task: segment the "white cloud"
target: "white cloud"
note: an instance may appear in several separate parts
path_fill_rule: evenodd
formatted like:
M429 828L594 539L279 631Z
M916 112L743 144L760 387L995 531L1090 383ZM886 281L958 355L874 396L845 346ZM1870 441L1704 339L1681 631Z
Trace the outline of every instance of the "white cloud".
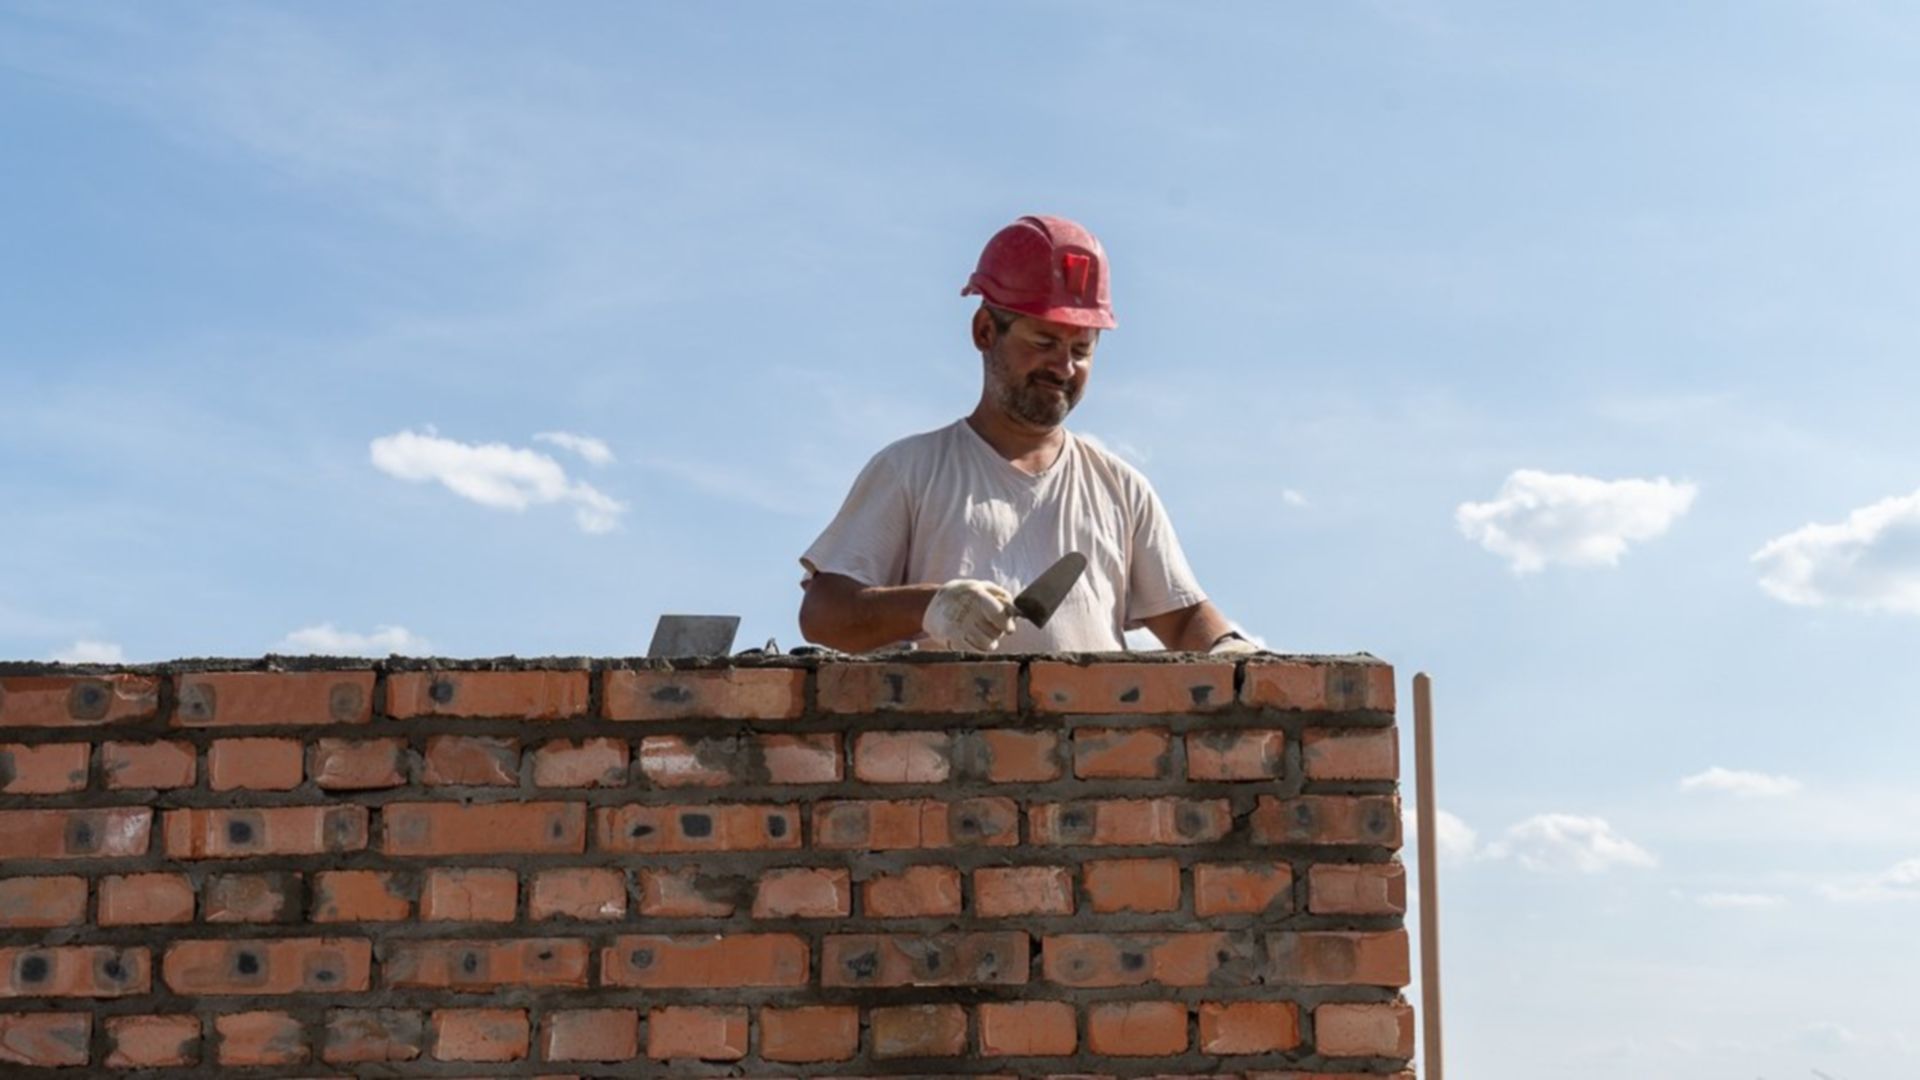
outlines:
M1604 818L1548 813L1533 816L1509 828L1502 839L1486 848L1485 857L1499 859L1512 858L1528 869L1543 872L1571 871L1583 873L1600 873L1616 867L1651 867L1657 864L1654 856L1630 840L1618 834Z
M280 651L300 654L345 656L350 655L428 655L432 651L429 643L403 627L382 625L369 634L338 630L330 621L299 629L287 635L275 648Z
M1908 495L1891 497L1853 511L1839 524L1809 524L1768 542L1750 558L1759 567L1761 587L1772 597L1793 605L1817 607L1831 605L1852 610L1920 614L1920 490Z
M1898 900L1920 900L1920 857L1903 860L1884 872L1821 885L1818 891L1828 899L1843 902Z
M82 664L88 663L109 664L124 664L126 660L122 646L116 643L88 640L77 640L71 645L54 653L52 659L59 663Z
M615 461L615 455L604 441L595 437L566 432L541 432L532 437L537 441L549 443L574 452L594 466L607 466Z
M1713 766L1702 772L1683 778L1678 785L1682 791L1707 791L1722 792L1747 797L1782 797L1801 791L1802 783L1792 777L1729 769Z
M1482 855L1477 832L1460 818L1444 809L1436 808L1435 844L1439 862L1443 866L1464 864ZM1403 808L1403 834L1410 852L1417 851L1418 824L1415 807L1408 805Z
M1283 504L1291 507L1302 508L1309 505L1309 501L1305 495L1294 489L1288 488L1282 490L1281 497Z
M1488 551L1507 559L1514 574L1536 573L1552 562L1572 566L1615 565L1630 543L1660 536L1689 509L1698 491L1694 484L1672 482L1665 478L1608 480L1523 469L1510 473L1493 502L1459 504L1454 513L1459 530Z
M1745 909L1752 910L1776 908L1784 905L1786 901L1784 897L1774 894L1728 893L1703 893L1693 898L1700 906L1712 909Z
M457 494L483 506L519 512L534 504L572 503L577 524L586 533L603 533L613 530L626 507L584 482L572 481L554 459L536 451L498 443L468 444L440 437L430 426L425 432L405 431L373 439L370 445L370 458L375 467L393 476L413 482L436 481Z

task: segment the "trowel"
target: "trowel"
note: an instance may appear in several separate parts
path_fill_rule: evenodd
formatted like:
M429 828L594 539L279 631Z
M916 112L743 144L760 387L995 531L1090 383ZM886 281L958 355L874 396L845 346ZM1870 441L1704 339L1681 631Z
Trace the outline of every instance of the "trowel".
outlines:
M1058 560L1014 598L1013 604L1018 613L1037 627L1043 627L1051 618L1084 572L1088 561L1085 555L1077 552L1070 552Z

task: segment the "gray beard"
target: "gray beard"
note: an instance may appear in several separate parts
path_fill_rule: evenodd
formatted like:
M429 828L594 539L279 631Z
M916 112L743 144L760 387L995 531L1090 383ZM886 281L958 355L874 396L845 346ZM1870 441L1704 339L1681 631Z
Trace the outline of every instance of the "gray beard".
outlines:
M1061 424L1079 400L1076 390L1069 386L1061 387L1062 393L1054 393L1031 381L1015 383L997 358L989 358L989 371L996 403L1007 413L1027 423L1042 427L1055 427Z

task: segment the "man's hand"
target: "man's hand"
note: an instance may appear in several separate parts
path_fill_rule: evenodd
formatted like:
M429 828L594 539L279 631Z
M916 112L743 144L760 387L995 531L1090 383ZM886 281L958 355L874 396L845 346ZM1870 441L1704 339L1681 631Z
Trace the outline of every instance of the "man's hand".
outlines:
M930 646L986 651L995 649L1003 637L1013 630L1017 614L1011 594L997 584L969 579L956 579L940 587L927 607L921 625L928 635Z

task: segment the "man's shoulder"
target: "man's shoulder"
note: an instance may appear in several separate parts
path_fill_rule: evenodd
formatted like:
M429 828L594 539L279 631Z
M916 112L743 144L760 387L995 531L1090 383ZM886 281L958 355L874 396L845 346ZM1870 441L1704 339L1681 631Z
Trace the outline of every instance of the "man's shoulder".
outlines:
M899 471L907 471L931 461L935 461L951 453L957 424L965 421L958 421L938 428L902 437L887 444L875 453L872 460Z

